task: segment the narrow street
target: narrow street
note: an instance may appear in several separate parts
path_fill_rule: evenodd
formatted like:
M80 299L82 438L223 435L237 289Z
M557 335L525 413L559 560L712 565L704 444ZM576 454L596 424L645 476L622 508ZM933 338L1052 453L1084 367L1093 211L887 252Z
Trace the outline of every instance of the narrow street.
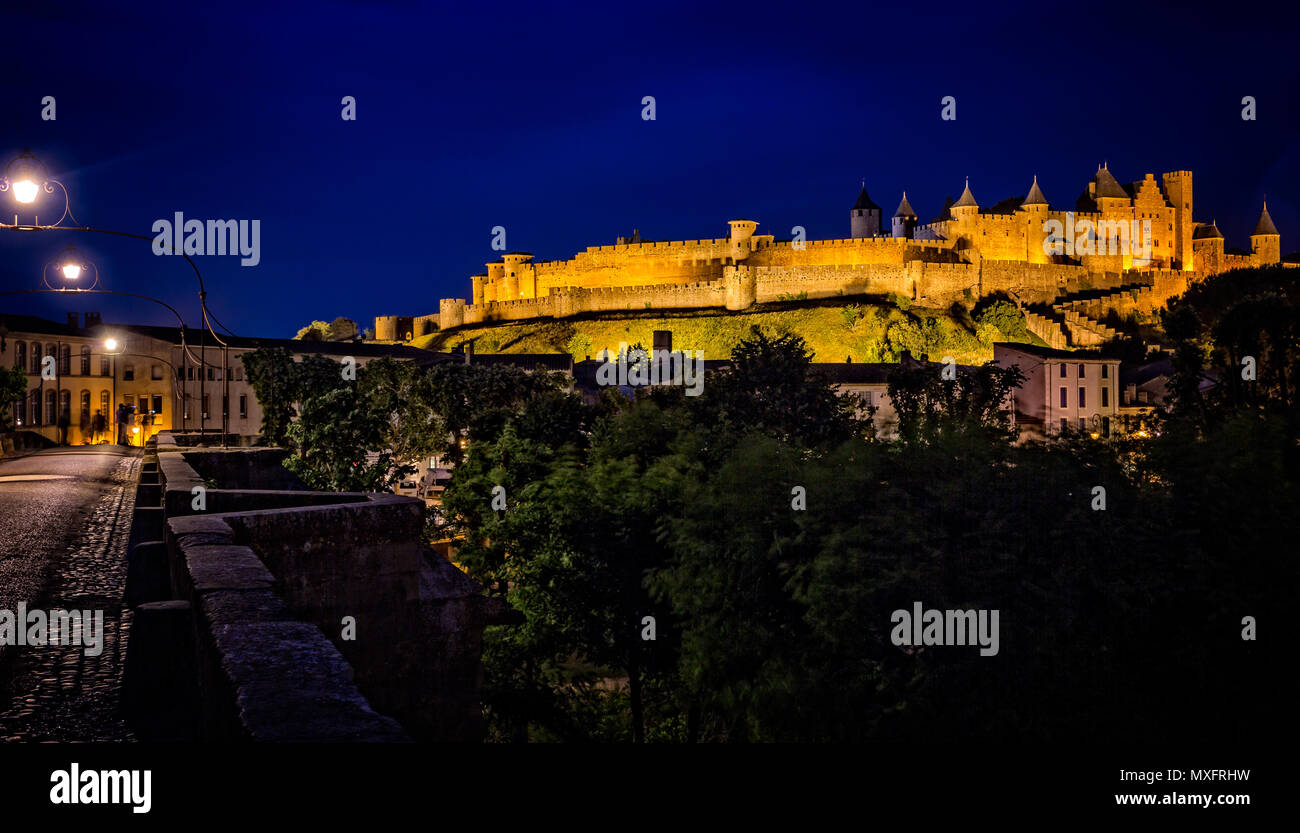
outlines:
M129 731L117 714L130 614L122 605L126 573L126 548L134 501L134 484L140 457L139 449L105 446L50 449L22 457L0 460L0 610L15 611L19 603L45 610L102 610L104 618L103 651L97 656L87 656L82 645L0 647L0 741L107 741L132 739Z

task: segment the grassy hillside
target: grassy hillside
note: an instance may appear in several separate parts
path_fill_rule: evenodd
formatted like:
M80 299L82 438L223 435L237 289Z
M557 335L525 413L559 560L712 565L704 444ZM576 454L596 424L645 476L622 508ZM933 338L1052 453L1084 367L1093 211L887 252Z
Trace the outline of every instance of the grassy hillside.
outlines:
M570 352L577 360L596 356L603 350L617 351L621 344L651 347L653 330L671 329L674 349L703 350L706 358L726 358L735 344L756 325L769 334L795 333L803 337L819 362L895 362L903 349L937 359L951 354L959 363L979 363L991 359L994 341L1041 342L1024 329L1024 318L1008 304L993 304L977 310L974 318L962 311L906 308L879 301L844 302L838 299L834 302L795 302L759 305L742 313L717 310L689 311L621 312L564 319L468 326L420 337L411 343L416 347L444 351L473 340L476 353Z

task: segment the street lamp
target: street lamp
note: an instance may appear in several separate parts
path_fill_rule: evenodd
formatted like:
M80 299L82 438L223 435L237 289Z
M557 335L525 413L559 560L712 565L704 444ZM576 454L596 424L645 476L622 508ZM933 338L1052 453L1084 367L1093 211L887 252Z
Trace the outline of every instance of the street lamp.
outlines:
M0 193L11 192L16 202L23 206L33 206L42 191L53 195L56 186L64 193L64 211L58 221L44 227L57 227L66 218L72 217L67 189L62 182L49 176L48 168L27 148L22 153L13 158L6 166L3 176L0 176ZM33 226L22 227L29 230L41 227L38 216L33 215ZM14 227L19 227L17 214L15 214Z
M0 192L12 191L19 203L28 204L34 201L40 189L53 194L55 185L63 192L65 205L62 216L54 224L41 224L36 216L31 225L19 224L17 214L12 225L0 222L0 229L27 231L62 229L128 237L153 243L156 236L83 226L70 211L70 201L67 189L60 181L49 176L47 167L26 149L11 161L0 179ZM199 329L200 337L200 397L204 391L206 379L206 335L210 334L220 347L222 356L222 383L221 446L227 448L229 427L229 345L215 332L206 303L206 288L200 271L192 258L183 251L171 253L182 256L193 271L198 282L202 324ZM70 267L64 274L65 279L74 280L80 277L82 270ZM200 434L206 434L206 412L200 412ZM60 225L66 217L72 220L73 226ZM184 348L184 329L182 324L182 348Z
M84 257L71 243L52 261L47 263L42 275L42 281L47 288L57 291L91 291L99 285L99 273L96 265ZM92 275L93 279L88 286L77 286L73 284L85 275ZM49 277L53 274L63 277L64 284L59 285L51 284Z

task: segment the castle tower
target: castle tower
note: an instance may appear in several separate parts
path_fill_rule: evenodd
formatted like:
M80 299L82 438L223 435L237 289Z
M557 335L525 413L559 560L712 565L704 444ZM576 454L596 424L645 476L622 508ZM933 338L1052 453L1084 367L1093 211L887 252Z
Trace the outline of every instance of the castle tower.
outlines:
M1099 167L1088 187L1088 194L1092 199L1098 211L1105 215L1113 214L1118 211L1131 206L1131 199L1129 195L1108 170L1108 163L1102 163Z
M1193 220L1193 176L1191 171L1177 171L1162 174L1162 182L1166 198L1174 210L1174 255L1182 270L1192 270L1200 267L1195 262L1193 239L1195 224Z
M739 219L728 221L730 227L731 257L734 264L746 259L752 250L752 239L758 225L756 221Z
M485 287L487 280L487 275L471 275L472 291L472 304L476 306L482 305L485 300Z
M1193 234L1193 254L1197 270L1207 275L1216 274L1224 270L1224 237L1217 228L1217 223L1213 221L1209 224L1198 224Z
M913 236L917 220L917 216L907 199L905 190L900 203L892 219L892 237L909 239Z
M1024 214L1027 226L1025 235L1026 247L1026 261L1033 263L1046 263L1050 262L1044 242L1048 235L1044 227L1051 207L1039 186L1035 174L1030 190L1019 208Z
M537 297L537 290L535 276L535 270L532 265L533 254L526 252L512 252L503 255L502 259L505 276L504 280L507 292L507 297L501 300L516 300Z
M956 220L961 220L965 218L972 218L978 215L979 206L973 195L969 186L969 179L967 176L964 190L958 201L951 206L949 210L952 217Z
M1266 200L1256 226L1250 236L1252 252L1260 265L1280 263L1280 235L1267 210Z
M881 231L881 208L870 199L863 183L860 193L851 211L851 237L855 239L873 237L879 235Z

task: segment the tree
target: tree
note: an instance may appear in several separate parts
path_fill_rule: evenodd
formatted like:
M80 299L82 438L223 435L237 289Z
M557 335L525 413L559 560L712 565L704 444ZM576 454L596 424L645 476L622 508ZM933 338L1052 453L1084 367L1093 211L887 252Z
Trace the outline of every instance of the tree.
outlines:
M14 402L22 402L26 394L28 384L26 375L21 368L0 367L0 428L11 428L13 424L13 416L10 411Z
M287 442L287 430L295 414L295 404L298 400L298 386L295 362L287 349L277 348L262 348L243 354L242 359L247 378L262 409L263 415L260 436L262 442L283 447Z
M298 419L289 426L287 435L294 451L283 463L310 487L318 490L361 492L388 491L413 469L396 461L384 443L385 417L353 388L339 388L308 399L303 403Z

